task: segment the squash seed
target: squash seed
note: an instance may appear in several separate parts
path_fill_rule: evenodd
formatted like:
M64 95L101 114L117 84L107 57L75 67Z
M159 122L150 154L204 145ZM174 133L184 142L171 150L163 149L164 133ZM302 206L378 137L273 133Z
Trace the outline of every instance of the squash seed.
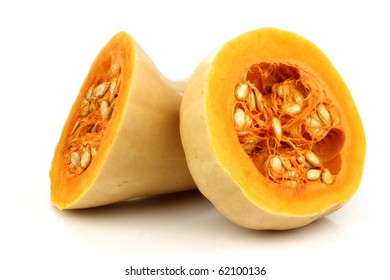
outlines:
M293 97L293 101L299 104L300 104L304 101L303 100L302 96L298 95L294 95Z
M309 126L310 130L308 130L308 131L312 137L313 137L317 140L322 139L325 135L326 131L323 126L320 120L317 118L313 116L311 116L306 118L306 125Z
M99 84L94 90L93 92L94 96L99 97L103 96L106 92L110 84L110 82L104 82L100 84Z
M252 126L253 122L253 120L247 115L246 114L246 119L245 128L250 128Z
M109 88L111 96L112 95L115 93L116 87L116 83L117 79L116 78L112 78L114 79L112 80Z
M83 107L82 105L81 111L81 115L82 117L86 117L88 116L90 112L90 108L89 105L84 105Z
M86 99L89 100L91 99L94 91L94 87L92 84L88 90L86 94Z
M317 113L320 119L325 125L330 126L332 123L331 116L329 112L323 104L321 104L317 109Z
M284 97L283 84L281 84L277 86L276 91L277 95L281 98L284 99Z
M332 175L328 169L326 168L322 171L321 175L321 179L323 183L329 185L333 183L333 179Z
M82 168L86 168L90 162L91 158L91 155L89 146L88 145L84 152L82 156L81 157L80 164Z
M117 78L113 78L113 80L111 82L109 90L110 94L110 100L112 100L113 99L116 92L116 90Z
M256 107L259 113L263 112L264 110L264 104L262 95L259 91L255 90L257 91L254 91L255 97Z
M321 162L317 155L315 154L311 151L306 151L305 156L305 157L310 164L316 167L319 167L321 164Z
M304 164L305 162L305 156L301 155L299 155L296 159L299 164Z
M298 174L296 170L287 170L289 171L285 172L284 177L284 179L291 180L293 180L297 178L298 176Z
M306 125L310 127L310 129L314 130L322 127L322 126L319 120L316 118L312 116L310 116L306 118Z
M256 103L256 97L254 92L253 91L252 89L249 94L249 107L251 111L256 111L257 108Z
M77 152L72 152L70 155L70 160L73 167L73 168L77 169L79 167L80 163L80 154Z
M281 125L280 120L275 117L273 117L272 122L272 126L274 133L276 137L280 142L282 134L282 129Z
M106 119L108 117L109 113L109 102L107 100L103 100L100 105L100 112L103 119Z
M76 131L80 124L80 122L81 121L77 120L72 129L71 134L71 135Z
M306 173L306 178L309 180L313 181L319 179L321 175L321 170L319 169L309 169Z
M269 166L270 170L274 173L281 173L283 169L282 163L281 159L277 156L274 156L269 159Z
M299 104L292 104L290 105L285 108L285 112L290 115L294 115L300 113L302 108L301 107Z
M94 157L95 156L97 152L97 148L95 146L91 146L90 148L91 156Z
M116 82L116 88L118 92L117 93L119 92L121 81L121 76L119 76Z
M244 101L247 97L249 93L249 88L248 84L244 83L240 83L236 88L235 92L235 96L237 100L242 101Z
M244 128L245 125L247 121L247 119L245 111L241 108L237 106L235 109L233 118L236 129L239 129L237 130Z

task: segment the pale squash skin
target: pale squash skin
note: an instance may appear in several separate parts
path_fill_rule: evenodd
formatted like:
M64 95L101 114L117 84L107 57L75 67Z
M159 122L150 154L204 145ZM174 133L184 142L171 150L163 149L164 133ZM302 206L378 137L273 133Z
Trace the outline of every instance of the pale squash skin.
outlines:
M246 33L230 41L212 53L201 62L188 81L180 110L180 132L188 166L197 186L204 196L226 217L235 223L247 228L281 230L301 227L332 213L343 206L357 190L362 176L366 143L362 124L351 96L343 81L324 54L310 42L292 33L272 28L263 28ZM243 150L238 140L232 119L232 103L236 82L241 74L252 65L264 61L297 64L310 70L310 72L321 78L330 96L339 108L342 108L341 117L344 121L345 142L340 155L343 163L335 184L325 187L315 183L300 193L275 187L258 170Z
M50 173L51 185L51 202L60 209L70 209L95 207L142 196L181 191L196 188L187 167L179 133L179 110L183 92L184 82L173 82L165 79L135 40L122 31L116 35L105 47L97 57L80 91L80 97L75 102L64 126L60 140L56 148ZM113 53L113 58L117 53L124 58L121 63L123 73L127 73L127 80L122 79L121 88L119 95L123 97L116 107L105 137L96 156L85 172L74 178L70 177L64 173L64 156L62 152L64 148L64 141L73 125L75 112L89 85L88 80L94 70L105 58Z

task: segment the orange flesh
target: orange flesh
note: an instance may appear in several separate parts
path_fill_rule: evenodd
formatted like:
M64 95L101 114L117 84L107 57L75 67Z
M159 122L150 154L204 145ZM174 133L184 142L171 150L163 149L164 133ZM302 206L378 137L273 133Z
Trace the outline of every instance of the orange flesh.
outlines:
M233 108L233 112L238 109L245 112L245 124L236 127L240 143L245 151L263 175L284 187L297 188L302 188L314 181L319 181L329 185L334 182L336 174L340 168L341 160L334 164L326 164L339 155L343 145L343 135L339 116L335 107L327 96L325 91L312 75L293 65L270 63L259 63L251 66L241 79L237 87L243 85L246 89L246 98L239 98ZM310 161L310 157L304 157L309 153L319 160L318 164ZM274 120L280 124L280 131L275 130Z

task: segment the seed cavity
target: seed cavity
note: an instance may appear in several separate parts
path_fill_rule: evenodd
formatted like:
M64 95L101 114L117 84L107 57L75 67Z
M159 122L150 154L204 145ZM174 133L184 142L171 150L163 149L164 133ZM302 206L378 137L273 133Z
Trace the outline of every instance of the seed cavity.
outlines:
M96 81L92 82L85 93L81 96L80 106L77 113L77 117L70 132L67 142L64 155L67 173L73 176L79 175L85 171L97 155L105 131L109 124L112 114L115 109L115 104L120 93L118 90L121 78L121 69L114 65L109 71L107 75L115 75L105 81L96 83Z
M320 145L316 145L325 138L330 130L341 125L337 110L330 101L325 90L313 75L294 65L262 62L251 66L239 79L233 93L235 101L232 107L232 116L238 139L243 149L262 173L270 180L282 186L290 188L304 188L316 182L330 186L334 181L336 176L326 168L327 164L321 157L321 152L317 154ZM333 141L330 136L329 141Z

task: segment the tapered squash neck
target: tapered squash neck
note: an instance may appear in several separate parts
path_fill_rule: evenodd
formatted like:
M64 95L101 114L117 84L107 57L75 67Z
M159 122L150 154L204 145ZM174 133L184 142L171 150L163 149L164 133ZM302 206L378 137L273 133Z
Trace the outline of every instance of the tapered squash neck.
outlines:
M102 205L144 195L149 195L190 189L195 187L186 165L179 134L179 108L185 83L181 81L175 82L167 80L159 71L135 40L123 31L113 37L96 57L73 105L55 152L50 173L52 194L52 202L59 208L82 208Z

